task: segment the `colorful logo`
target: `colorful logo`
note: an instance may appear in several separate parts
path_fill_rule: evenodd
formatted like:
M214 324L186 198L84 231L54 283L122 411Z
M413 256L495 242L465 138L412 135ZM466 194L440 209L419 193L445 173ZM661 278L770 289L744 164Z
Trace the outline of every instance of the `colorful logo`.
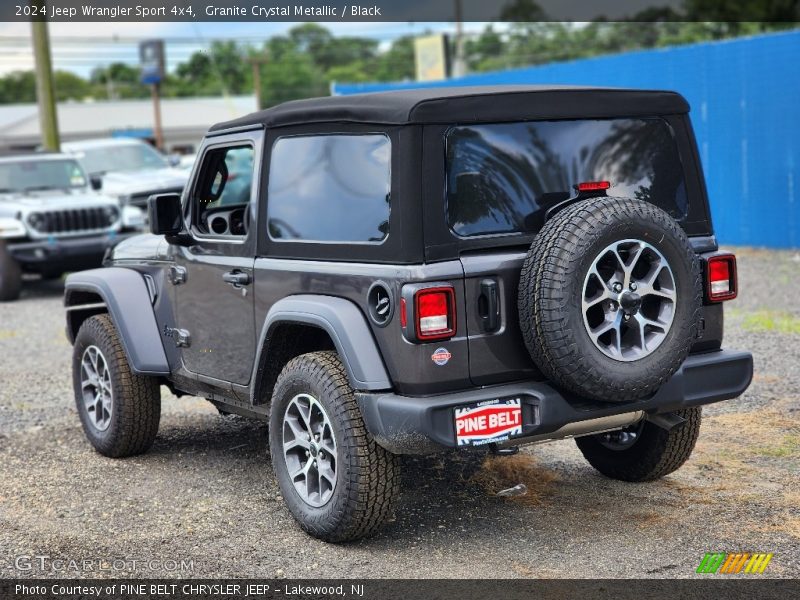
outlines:
M698 573L710 574L714 573L725 574L737 574L741 573L754 574L762 574L773 557L773 553L727 553L719 552L717 553L706 553L696 571Z
M452 354L445 348L442 347L435 350L431 357L432 361L438 366L442 366L447 364L452 356Z

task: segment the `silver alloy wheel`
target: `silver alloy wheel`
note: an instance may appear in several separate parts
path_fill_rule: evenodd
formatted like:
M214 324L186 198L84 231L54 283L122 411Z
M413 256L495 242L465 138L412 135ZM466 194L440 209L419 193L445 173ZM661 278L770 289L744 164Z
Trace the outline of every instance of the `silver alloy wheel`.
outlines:
M86 348L81 359L81 388L85 410L92 426L99 431L104 431L109 427L113 411L113 392L111 380L111 374L105 357L97 346L91 345Z
M674 275L665 257L651 244L637 239L626 239L609 245L598 254L591 266L584 281L582 297L582 307L584 324L591 339L597 348L612 359L625 362L639 360L649 355L659 347L669 332L675 312L677 299Z
M320 507L326 504L332 497L336 484L337 449L334 433L326 411L319 401L309 394L298 394L290 401L283 418L283 446L284 458L290 479L303 501L313 507Z
M614 451L621 451L630 448L641 436L644 426L645 419L643 419L636 423L620 430L607 432L596 435L598 442L603 446Z

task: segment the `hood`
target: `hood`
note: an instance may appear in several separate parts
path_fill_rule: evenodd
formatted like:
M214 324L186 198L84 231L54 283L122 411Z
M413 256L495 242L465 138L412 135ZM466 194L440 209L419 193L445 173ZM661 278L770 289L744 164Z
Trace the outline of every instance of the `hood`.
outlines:
M87 191L65 192L61 190L35 191L29 194L0 194L0 211L4 213L12 212L21 212L25 213L35 210L55 210L92 207L108 205L118 206L118 201L114 198Z
M188 181L189 173L185 170L169 168L118 172L109 172L102 176L103 185L102 189L103 193L116 196L127 195L135 195L167 189L184 187Z

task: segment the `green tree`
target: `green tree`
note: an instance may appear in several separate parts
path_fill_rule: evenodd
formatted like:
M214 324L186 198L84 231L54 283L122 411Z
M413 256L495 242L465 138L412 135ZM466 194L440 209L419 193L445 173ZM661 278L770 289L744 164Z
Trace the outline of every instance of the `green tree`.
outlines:
M82 100L92 95L92 87L88 81L71 72L60 70L55 70L53 74L55 92L57 101L75 100L74 101Z
M36 84L35 77L32 71L14 71L0 79L0 102L5 103L30 103L36 101Z
M144 98L149 96L150 92L148 87L140 82L140 73L138 68L124 63L116 62L103 67L95 68L90 75L89 80L93 88L93 96L103 98Z

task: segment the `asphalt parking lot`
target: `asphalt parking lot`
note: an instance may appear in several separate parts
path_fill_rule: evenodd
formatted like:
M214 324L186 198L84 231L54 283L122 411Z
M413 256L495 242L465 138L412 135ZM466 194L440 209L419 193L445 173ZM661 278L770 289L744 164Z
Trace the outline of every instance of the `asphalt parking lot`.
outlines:
M327 545L303 534L284 507L269 462L265 425L234 417L222 417L203 399L173 399L164 388L161 429L150 454L126 460L107 459L94 452L85 440L72 400L69 345L65 338L61 282L30 282L21 300L0 307L0 577L73 576L392 577L691 577L706 552L771 552L775 555L763 577L799 577L800 571L800 253L739 249L740 298L728 305L725 347L750 349L756 357L756 377L744 397L707 408L698 447L685 467L660 482L632 485L603 478L587 465L571 440L529 448L513 459L500 459L481 467L453 456L405 461L405 488L392 521L373 539L342 546ZM527 483L530 494L514 500L492 497L489 480ZM54 560L92 561L92 570L53 569Z

